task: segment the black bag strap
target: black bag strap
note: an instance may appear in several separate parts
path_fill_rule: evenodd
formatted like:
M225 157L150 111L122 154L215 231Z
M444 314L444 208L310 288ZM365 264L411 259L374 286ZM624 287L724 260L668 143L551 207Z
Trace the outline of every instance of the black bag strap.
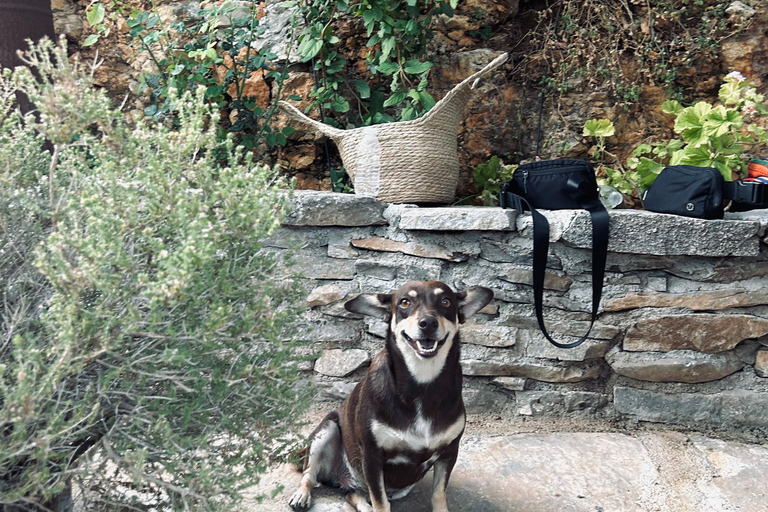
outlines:
M768 205L768 185L763 183L738 180L724 183L723 194L724 199L755 206L763 206Z
M609 233L609 214L598 199L582 202L583 208L589 211L592 223L592 305L590 325L586 333L578 340L568 343L562 343L553 339L546 329L543 316L543 296L545 275L549 246L549 224L547 218L531 206L525 198L509 191L509 184L505 184L501 191L500 202L502 208L515 208L522 214L524 204L531 213L533 224L533 281L534 303L536 316L540 329L549 342L559 348L573 348L584 342L588 337L596 320L602 293L606 262Z

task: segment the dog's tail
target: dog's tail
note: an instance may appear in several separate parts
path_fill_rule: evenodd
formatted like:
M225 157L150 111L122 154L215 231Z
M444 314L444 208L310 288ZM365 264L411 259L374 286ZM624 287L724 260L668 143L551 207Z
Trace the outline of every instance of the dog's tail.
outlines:
M303 472L307 469L309 458L309 452L311 446L307 445L291 454L290 460L294 467L298 471Z

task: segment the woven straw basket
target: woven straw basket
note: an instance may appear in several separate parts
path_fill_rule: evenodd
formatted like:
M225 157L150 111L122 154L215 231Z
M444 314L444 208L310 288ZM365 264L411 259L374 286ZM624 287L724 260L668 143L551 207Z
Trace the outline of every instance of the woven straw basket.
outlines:
M381 201L393 203L451 203L454 198L459 176L459 166L457 148L457 132L464 115L464 110L479 79L505 62L507 58L506 52L495 59L481 70L459 83L426 114L416 120L388 123L346 130L338 129L309 118L296 108L284 101L280 101L281 108L293 119L310 125L332 139L339 149L343 163L354 184L356 195L375 198Z

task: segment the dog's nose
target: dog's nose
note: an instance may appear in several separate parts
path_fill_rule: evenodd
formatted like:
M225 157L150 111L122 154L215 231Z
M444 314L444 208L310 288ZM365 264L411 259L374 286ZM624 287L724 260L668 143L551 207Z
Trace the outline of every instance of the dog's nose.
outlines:
M431 316L425 316L420 318L418 324L421 329L427 331L433 330L437 329L438 325L438 321L435 317Z

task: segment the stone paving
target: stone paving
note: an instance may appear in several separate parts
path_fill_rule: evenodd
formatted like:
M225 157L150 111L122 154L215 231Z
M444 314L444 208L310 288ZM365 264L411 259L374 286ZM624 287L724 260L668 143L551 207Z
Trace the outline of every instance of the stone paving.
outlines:
M448 506L451 511L494 512L768 512L768 445L719 440L700 434L657 431L641 431L629 433L599 432L565 432L509 434L466 434L448 492ZM279 466L268 473L258 487L248 491L249 503L247 512L275 512L291 510L287 503L301 476L291 466ZM429 474L407 497L392 503L392 512L430 512L431 475ZM314 491L312 512L354 512L339 492L321 487ZM270 491L280 484L285 488L274 498L259 503L253 502L253 496Z

